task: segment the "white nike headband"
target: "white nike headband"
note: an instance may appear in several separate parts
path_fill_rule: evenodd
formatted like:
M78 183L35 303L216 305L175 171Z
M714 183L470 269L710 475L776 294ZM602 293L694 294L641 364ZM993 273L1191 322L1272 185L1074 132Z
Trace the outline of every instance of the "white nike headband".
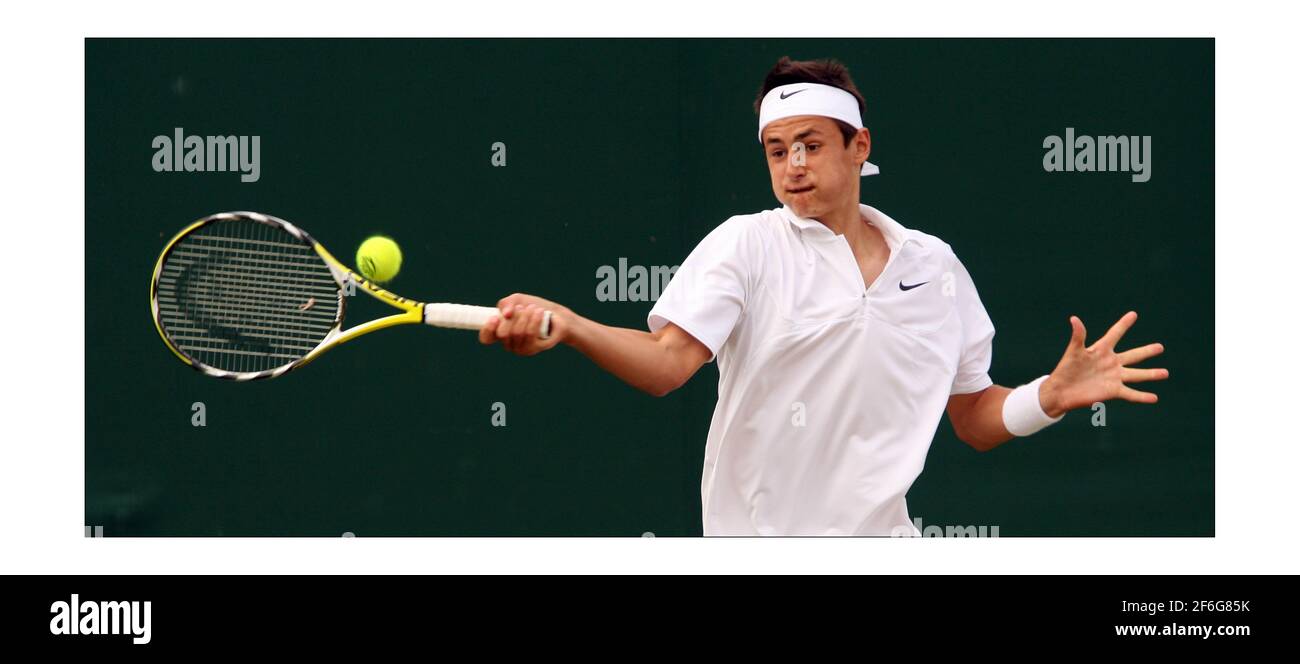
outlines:
M814 83L798 83L775 87L765 95L760 107L758 137L761 144L763 129L772 122L789 117L805 115L823 116L842 121L859 130L864 126L860 114L857 99L850 93L834 86ZM880 168L864 160L861 170L861 176L879 174Z

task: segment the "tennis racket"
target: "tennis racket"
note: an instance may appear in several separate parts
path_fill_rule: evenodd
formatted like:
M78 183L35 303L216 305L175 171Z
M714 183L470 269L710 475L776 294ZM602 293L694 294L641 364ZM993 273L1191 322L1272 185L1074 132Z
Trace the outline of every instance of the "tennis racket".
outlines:
M209 376L242 381L278 377L319 357L323 352L365 334L396 325L421 323L437 327L477 330L499 312L496 308L445 303L420 303L389 292L341 263L303 230L277 217L251 212L226 212L205 217L185 228L166 245L154 269L150 295L154 323L166 346L182 361ZM402 312L342 330L348 295L361 290ZM539 336L549 338L551 314L545 312Z

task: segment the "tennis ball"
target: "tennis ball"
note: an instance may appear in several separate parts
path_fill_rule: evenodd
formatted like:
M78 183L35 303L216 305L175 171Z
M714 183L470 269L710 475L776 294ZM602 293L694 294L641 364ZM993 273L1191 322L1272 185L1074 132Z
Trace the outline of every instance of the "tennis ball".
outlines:
M367 279L378 282L385 282L394 278L400 270L402 259L401 251L398 245L390 238L382 236L372 236L364 241L357 250L356 261L359 272Z

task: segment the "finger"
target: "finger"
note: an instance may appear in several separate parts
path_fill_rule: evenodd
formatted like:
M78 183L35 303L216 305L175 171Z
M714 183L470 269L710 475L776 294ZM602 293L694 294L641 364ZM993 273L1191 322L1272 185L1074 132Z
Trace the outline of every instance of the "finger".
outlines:
M1104 349L1113 349L1122 337L1131 327L1136 321L1138 316L1136 312L1130 311L1120 318L1094 346Z
M533 305L517 306L514 311L510 334L510 342L509 347L512 352L521 353L526 349L530 340L530 325L533 309Z
M529 313L527 306L517 306L512 310L511 321L511 325L509 333L512 343L516 343L526 335L526 331Z
M507 350L513 351L512 343L514 338L511 335L511 330L514 324L514 319L501 318L496 329L496 335L498 339Z
M520 293L514 293L512 294L500 299L497 304L497 308L504 311L509 306L518 302L520 298Z
M529 344L531 336L529 330L531 324L532 306L519 305L514 312L514 320L511 331L511 336L512 342L511 347L513 352L520 354L525 354Z
M499 320L498 316L491 316L480 330L478 335L480 343L486 345L490 345L496 341L496 330Z
M539 307L532 307L528 314L528 321L527 325L524 329L525 333L521 339L521 348L527 350L530 355L540 351L539 342L541 321L544 311Z
M1150 358L1161 354L1164 350L1164 346L1159 343L1154 343L1117 354L1117 358L1123 366L1137 364Z
M1072 330L1071 338L1068 345L1072 348L1083 348L1086 337L1086 329L1081 320L1076 316L1071 315L1069 320Z
M1118 395L1119 397L1127 401L1138 403L1153 404L1157 403L1158 399L1157 395L1152 393L1139 391L1126 387L1122 387Z
M521 340L530 344L538 338L539 334L541 319L543 312L542 308L535 305L529 305L526 310L526 324L522 326L519 333Z
M544 315L544 310L540 307L534 307L530 313L529 321L527 329L531 339L536 339L540 338L540 332L542 319Z
M1121 371L1121 382L1128 383L1143 382L1168 379L1169 374L1168 370L1162 368L1152 369L1143 369L1123 368Z

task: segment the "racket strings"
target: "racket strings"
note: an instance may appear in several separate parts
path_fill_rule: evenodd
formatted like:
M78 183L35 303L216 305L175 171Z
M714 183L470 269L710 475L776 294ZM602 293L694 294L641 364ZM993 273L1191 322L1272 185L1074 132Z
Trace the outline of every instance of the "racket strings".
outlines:
M326 264L311 247L278 226L243 218L217 221L200 227L175 244L163 263L157 291L159 323L176 348L203 364L226 371L248 373L266 371L294 362L316 348L335 327L338 317L338 286Z

